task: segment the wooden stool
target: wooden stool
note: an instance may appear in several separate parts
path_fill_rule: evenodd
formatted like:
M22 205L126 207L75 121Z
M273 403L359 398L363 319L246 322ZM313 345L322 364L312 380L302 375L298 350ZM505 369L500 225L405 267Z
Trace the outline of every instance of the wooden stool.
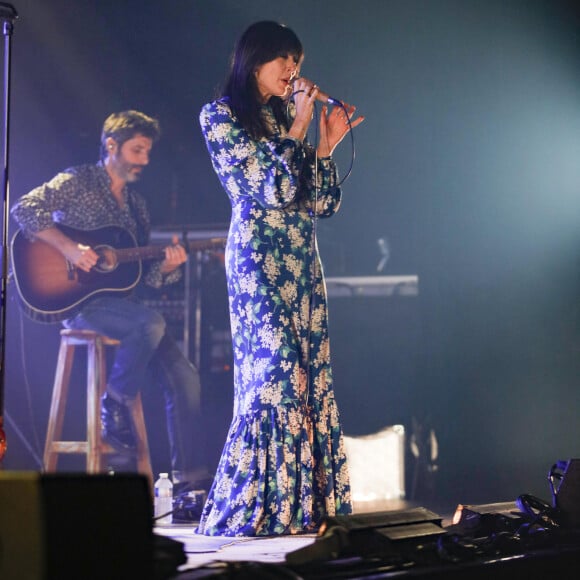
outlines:
M56 472L58 454L86 454L87 473L98 473L103 471L103 455L117 452L102 440L101 432L100 411L101 396L105 393L107 383L106 346L119 346L119 341L89 330L78 330L64 329L60 331L61 339L53 389L43 461L45 472ZM61 439L71 373L76 346L87 346L87 432L86 441L65 441ZM130 408L136 430L137 446L137 470L147 476L153 487L153 477L141 398L139 393Z

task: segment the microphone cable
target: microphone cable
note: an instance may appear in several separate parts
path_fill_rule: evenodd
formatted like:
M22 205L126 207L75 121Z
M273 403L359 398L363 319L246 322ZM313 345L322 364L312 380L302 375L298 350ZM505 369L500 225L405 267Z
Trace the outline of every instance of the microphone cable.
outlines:
M311 345L310 340L312 332L312 321L314 308L316 284L316 277L318 266L316 257L318 256L317 249L318 203L319 188L318 185L318 156L317 147L314 145L314 189L315 193L312 214L312 229L311 254L313 257L311 271L311 294L309 308L309 314L307 338L306 367L306 382L307 388L305 406L307 409L309 398L310 388L310 379L311 371L310 367L311 357ZM349 131L351 142L351 158L349 167L343 178L330 189L338 189L345 183L350 176L352 172L356 155L356 150L352 125L350 117L343 103L336 99L332 99L332 106L339 106L343 109L346 121L349 126ZM314 123L314 142L317 146L319 139L319 110L316 102L313 109ZM286 107L287 114L287 118L290 119L290 105L294 96L306 90L302 89L292 93L288 99Z
M319 218L318 211L320 189L318 183L318 177L319 173L318 168L318 156L317 147L312 146L314 151L313 170L314 197L310 211L312 220L312 227L310 247L310 252L312 259L310 276L311 280L307 335L305 359L306 383L306 397L304 403L304 410L307 411L310 398L311 366L311 344L313 313L314 313L317 278L319 263L322 270L321 258L318 252L318 245L317 241L318 231L318 222ZM314 143L317 144L319 139L319 109L315 106L313 111L314 119ZM344 179L330 189L337 189L346 180ZM321 276L321 284L324 284L324 280ZM348 175L352 169L352 161L351 165ZM350 125L350 119L346 116Z
M312 227L310 247L310 253L312 257L312 264L310 270L310 278L311 284L306 338L305 353L302 353L301 361L305 366L306 378L305 376L306 390L304 404L304 420L305 422L308 414L308 404L310 399L311 357L311 345L310 341L312 332L312 321L313 315L317 267L316 262L316 251L317 223L318 217L317 213L318 207L318 156L316 148L313 147L314 151L314 194L313 207L310 209L312 221ZM290 109L291 98L287 101L286 111L288 120L291 118ZM318 112L315 106L314 111L315 126L318 127ZM302 90L290 95L292 97L299 92L305 92ZM318 131L316 128L315 141L317 141L317 135Z
M335 187L341 187L347 180L350 176L352 172L356 155L356 150L355 146L354 135L351 121L350 117L342 101L338 101L339 105L344 111L345 117L349 127L349 132L351 143L351 155L350 164L348 169L344 176Z
M312 222L311 245L310 251L312 258L311 273L311 285L309 306L307 335L305 359L306 387L303 419L305 423L311 415L308 411L309 407L311 383L311 347L312 325L315 304L318 264L320 260L320 267L322 271L321 259L317 251L318 205L320 191L318 183L318 154L317 147L313 146L314 152L314 166L313 170L314 196L312 203L311 214ZM351 122L348 114L343 104L339 102L345 114L346 119L349 125L349 132L351 136L351 146L352 150L350 167L342 180L341 180L330 189L337 189L349 178L354 164L355 154L355 145ZM313 111L315 130L313 143L318 144L319 134L319 110L315 105ZM293 93L288 100L286 108L287 119L291 119L290 110L290 104L294 95L305 91L301 90ZM321 284L324 285L324 279L321 275ZM296 486L300 485L297 479Z

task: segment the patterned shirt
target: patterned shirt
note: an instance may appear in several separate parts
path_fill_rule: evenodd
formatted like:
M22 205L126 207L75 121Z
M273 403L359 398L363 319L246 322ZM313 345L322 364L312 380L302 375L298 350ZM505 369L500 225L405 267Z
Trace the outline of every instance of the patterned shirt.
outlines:
M60 224L83 230L92 230L107 226L120 226L130 231L140 246L147 245L150 232L150 217L144 198L134 190L126 186L123 191L124 207L120 207L111 191L111 180L103 164L99 162L70 168L59 173L49 181L31 191L19 199L10 210L12 216L26 235L32 238L36 233ZM181 277L180 268L164 276L160 270L161 260L146 263L142 282L149 286L157 288L165 284L173 283Z

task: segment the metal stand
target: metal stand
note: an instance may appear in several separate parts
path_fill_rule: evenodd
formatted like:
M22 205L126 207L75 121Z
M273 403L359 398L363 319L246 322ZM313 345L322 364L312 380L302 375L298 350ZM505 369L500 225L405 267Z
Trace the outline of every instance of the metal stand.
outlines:
M208 243L208 248L215 244L215 248L224 247L227 236L227 225L220 224L219 226L206 229L198 226L165 226L151 231L151 241L155 243L169 244L174 236L178 236L184 247L188 248L189 256L185 264L184 279L182 347L183 352L199 370L201 366L201 347L202 305L201 288L203 273L203 264L207 254L207 250L196 248L196 244ZM193 332L190 330L193 323Z
M5 455L7 445L3 425L5 370L6 305L6 292L8 276L8 251L9 197L8 183L9 151L10 92L11 68L11 40L13 29L13 22L18 16L14 7L7 3L0 2L0 21L2 21L5 40L4 67L4 94L3 137L4 159L3 184L3 209L2 256L2 268L0 304L0 463Z

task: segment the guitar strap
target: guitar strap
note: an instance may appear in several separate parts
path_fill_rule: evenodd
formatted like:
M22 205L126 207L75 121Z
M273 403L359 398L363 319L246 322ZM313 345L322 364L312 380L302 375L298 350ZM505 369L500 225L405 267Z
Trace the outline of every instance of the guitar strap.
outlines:
M138 246L146 246L149 241L149 235L150 225L145 216L142 212L139 212L135 201L135 195L137 195L133 190L129 189L128 194L128 201L129 211L136 225L136 238ZM133 289L132 294L138 302L148 297L148 290L145 289L141 279L138 285Z
M142 246L147 244L149 239L149 224L145 222L144 218L136 208L134 198L135 194L132 190L128 190L128 199L129 211L135 222L137 230L136 233L136 237L138 245Z

